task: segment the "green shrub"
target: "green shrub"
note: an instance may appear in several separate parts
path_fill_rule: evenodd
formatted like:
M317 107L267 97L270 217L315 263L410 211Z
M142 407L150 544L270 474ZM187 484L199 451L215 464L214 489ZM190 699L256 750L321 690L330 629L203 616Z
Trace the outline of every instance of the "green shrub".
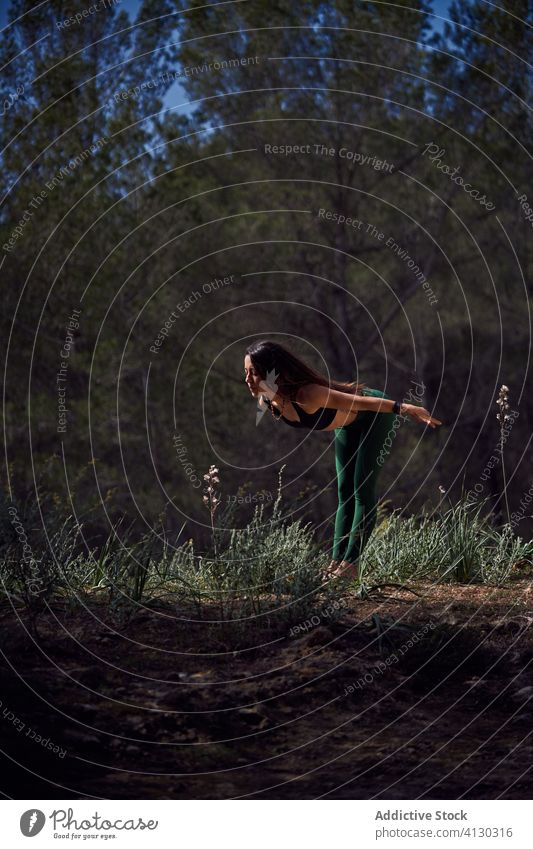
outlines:
M494 526L492 515L480 516L484 501L476 505L463 497L445 510L402 519L395 510L377 525L361 557L361 574L376 583L401 582L432 576L438 581L483 582L500 585L507 579L514 565L522 560L531 560L533 553L533 542L526 543L514 534L508 523L500 531Z

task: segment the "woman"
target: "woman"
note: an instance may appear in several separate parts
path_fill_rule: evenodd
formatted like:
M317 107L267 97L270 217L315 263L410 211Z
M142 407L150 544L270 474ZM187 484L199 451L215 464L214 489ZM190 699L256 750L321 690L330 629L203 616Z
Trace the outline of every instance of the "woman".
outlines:
M367 388L363 383L328 380L279 343L260 340L247 348L244 360L245 379L251 393L257 398L261 409L269 409L276 420L283 419L289 426L335 432L335 460L338 483L338 506L335 519L332 559L328 567L328 574L336 577L342 574L351 578L358 578L357 562L375 524L377 503L376 484L378 473L388 452L384 444L392 433L397 414L407 415L434 428L442 423L422 407L389 399L379 390Z

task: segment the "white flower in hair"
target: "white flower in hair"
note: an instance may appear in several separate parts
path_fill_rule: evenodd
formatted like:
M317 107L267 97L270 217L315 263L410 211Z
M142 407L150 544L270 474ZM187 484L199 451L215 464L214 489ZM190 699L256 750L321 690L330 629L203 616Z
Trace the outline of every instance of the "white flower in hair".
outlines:
M278 386L276 381L279 376L280 375L275 373L275 369L267 371L267 375L265 380L261 382L266 388L265 393L269 399L275 396L277 392ZM262 408L259 403L260 399L258 397L256 416L256 427L266 411L265 407Z

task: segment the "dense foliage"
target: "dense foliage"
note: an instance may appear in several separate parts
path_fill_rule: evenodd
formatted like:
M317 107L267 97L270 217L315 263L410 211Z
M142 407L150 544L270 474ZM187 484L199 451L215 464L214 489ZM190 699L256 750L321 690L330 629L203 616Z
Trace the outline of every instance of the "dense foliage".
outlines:
M127 516L142 534L164 512L166 530L206 548L211 528L197 483L213 460L224 469L226 493L274 491L280 464L286 463L292 518L311 519L320 539L329 539L336 495L330 433L306 438L265 416L255 427L256 410L243 381L243 351L259 336L286 342L316 367L341 379L356 378L399 397L421 386L419 400L446 423L434 433L403 424L381 477L384 497L408 516L438 497L439 484L452 493L483 480L480 493L496 511L503 510L501 457L481 478L501 439L494 404L500 383L509 385L509 404L518 412L504 446L510 510L518 509L531 482L527 460L533 405L527 382L532 294L530 184L532 2L457 2L442 35L431 31L429 2L410 0L389 4L320 0L207 4L174 0L145 0L134 22L116 5L67 25L61 22L85 5L52 0L30 11L34 0L12 0L2 48L2 172L5 180L0 217L6 463L2 483L6 497L20 504L46 489L55 504L83 520L89 539L103 540L119 517ZM519 533L528 537L530 513L522 511Z

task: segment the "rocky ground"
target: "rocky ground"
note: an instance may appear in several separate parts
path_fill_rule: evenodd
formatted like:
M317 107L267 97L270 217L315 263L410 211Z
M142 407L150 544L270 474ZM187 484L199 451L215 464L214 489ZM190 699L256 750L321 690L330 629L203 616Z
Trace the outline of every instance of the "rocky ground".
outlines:
M28 632L28 621L5 604L0 611L2 642L1 670L0 743L3 753L2 790L5 797L31 799L229 798L332 799L531 798L533 783L533 627L532 575L521 571L504 587L416 584L410 590L391 587L376 589L366 601L346 592L335 615L318 615L298 629L252 626L237 644L229 631L178 620L175 609L161 602L138 612L127 625L118 626L97 599L80 613L59 602L39 622L38 638Z

